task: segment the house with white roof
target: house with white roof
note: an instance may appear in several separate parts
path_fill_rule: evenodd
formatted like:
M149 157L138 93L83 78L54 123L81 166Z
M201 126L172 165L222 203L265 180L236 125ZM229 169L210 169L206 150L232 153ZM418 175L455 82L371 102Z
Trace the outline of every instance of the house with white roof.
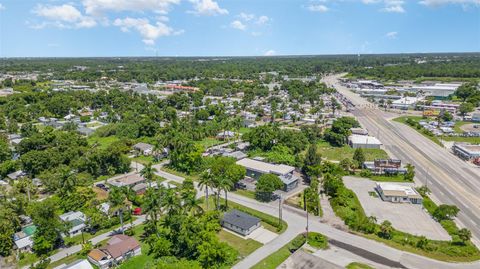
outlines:
M353 148L372 148L379 149L382 144L376 137L364 135L352 135L348 137L348 144Z
M236 164L240 165L246 168L246 175L251 178L258 179L261 175L266 174L273 174L279 176L280 180L284 183L284 191L289 191L297 187L299 178L294 174L295 167L287 165L281 164L274 164L252 159L248 158L244 158L237 161Z
M79 211L72 211L66 213L59 216L62 221L67 223L70 225L67 234L62 236L68 236L72 237L77 235L81 233L82 231L86 226L85 221L86 223L86 215Z
M395 203L403 203L422 204L423 200L422 196L415 190L413 186L409 185L390 183L380 183L380 182L376 184L376 190L379 194L383 201L387 201Z

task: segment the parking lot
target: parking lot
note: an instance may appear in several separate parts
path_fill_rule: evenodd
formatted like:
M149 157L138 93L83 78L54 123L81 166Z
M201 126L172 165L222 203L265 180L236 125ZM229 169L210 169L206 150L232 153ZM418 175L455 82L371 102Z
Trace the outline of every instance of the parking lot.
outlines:
M418 205L407 203L397 203L385 202L379 197L375 197L369 194L369 192L374 192L375 182L367 179L352 177L344 177L344 182L346 187L354 191L358 198L367 216L375 216L378 224L386 220L390 221L393 227L401 231L416 235L423 235L430 239L441 240L450 240L451 238L439 223L432 219L430 215L424 210L422 205ZM409 184L407 183L399 183L402 184Z

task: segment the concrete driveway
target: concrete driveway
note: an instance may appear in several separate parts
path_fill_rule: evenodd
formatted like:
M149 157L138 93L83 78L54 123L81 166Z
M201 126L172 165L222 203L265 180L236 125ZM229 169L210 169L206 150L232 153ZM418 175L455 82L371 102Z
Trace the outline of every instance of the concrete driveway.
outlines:
M441 240L451 240L451 238L441 225L437 222L424 210L422 205L418 205L407 203L397 203L385 202L379 197L372 197L368 192L374 192L375 182L364 178L344 177L344 182L346 187L354 191L358 198L367 216L375 216L378 224L386 220L390 221L393 227L401 231L416 235L423 235L430 239ZM406 183L398 183L402 184Z
M275 233L268 230L263 227L259 227L245 238L249 238L259 242L263 244L265 244L275 239L275 238L279 235Z

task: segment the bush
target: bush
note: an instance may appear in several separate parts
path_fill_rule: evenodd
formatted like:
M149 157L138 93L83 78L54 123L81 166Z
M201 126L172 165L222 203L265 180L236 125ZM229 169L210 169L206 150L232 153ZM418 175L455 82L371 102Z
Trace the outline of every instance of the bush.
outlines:
M292 253L299 249L301 247L302 247L306 240L305 237L305 235L301 235L299 236L298 236L290 242L289 246L288 247L289 251Z
M328 241L327 237L319 233L313 232L309 232L308 234L308 238L307 240L309 245L318 249L326 249L328 246Z

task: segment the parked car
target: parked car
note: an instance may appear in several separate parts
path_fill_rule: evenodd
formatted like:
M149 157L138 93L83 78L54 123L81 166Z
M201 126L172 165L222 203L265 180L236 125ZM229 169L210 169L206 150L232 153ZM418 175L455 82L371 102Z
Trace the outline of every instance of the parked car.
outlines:
M142 213L142 209L139 207L138 207L134 209L132 213L134 215L141 215Z

